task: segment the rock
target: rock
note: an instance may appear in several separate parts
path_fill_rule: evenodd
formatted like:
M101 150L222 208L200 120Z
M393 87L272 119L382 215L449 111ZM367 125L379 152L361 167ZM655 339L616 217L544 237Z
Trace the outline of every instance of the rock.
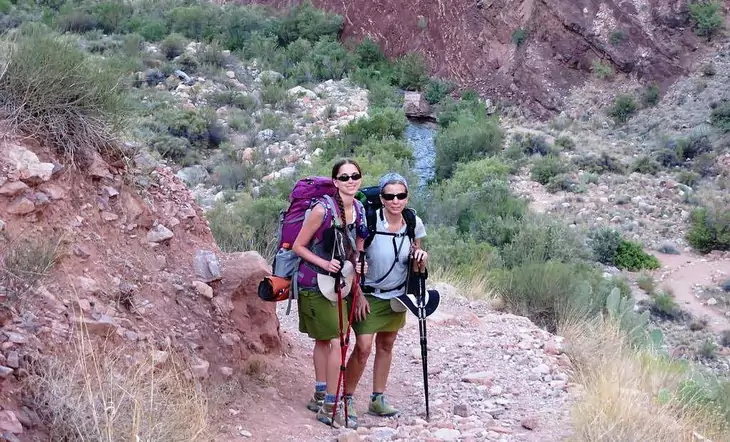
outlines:
M99 285L94 279L83 276L77 276L75 280L76 284L75 285L79 293L84 296L92 296L97 294L101 292Z
M27 337L24 335L19 333L11 332L5 332L8 341L12 343L19 344L26 344L27 342Z
M301 86L296 86L288 90L288 94L291 96L298 97L303 96L312 99L316 99L318 95L314 92Z
M475 373L469 374L462 377L462 382L473 383L481 385L484 385L488 387L492 385L494 379L494 375L490 372L479 372Z
M360 442L361 438L357 431L353 429L343 429L337 437L337 442Z
M37 185L50 179L55 167L53 163L45 163L41 162L35 153L22 146L6 142L2 146L4 155L2 159L4 163L8 164L17 170L19 174L18 178L25 183L33 185Z
M14 412L9 410L0 411L0 431L7 432L15 434L23 434L23 429L22 425L17 418Z
M230 367L225 367L225 366L219 368L220 373L224 376L229 377L233 375L233 369Z
M217 257L214 252L205 250L198 250L194 258L195 276L203 282L207 283L221 279L221 268Z
M201 358L196 357L193 363L190 365L191 371L194 377L200 379L208 377L208 371L210 366L209 362Z
M535 430L538 426L539 420L537 416L531 415L533 416L527 416L522 419L521 424L525 429L531 430Z
M87 333L105 337L113 335L119 327L113 318L105 314L97 320L82 318L77 318L77 323L86 329Z
M184 71L180 70L175 70L174 73L175 76L186 85L190 86L194 84L194 80L187 74Z
M258 83L267 82L271 83L284 79L283 75L275 71L269 70L262 71L256 78L254 81Z
M275 303L261 301L258 297L258 286L263 277L271 274L269 263L255 251L248 252L231 254L231 258L227 261L223 274L220 294L213 299L214 305L227 309L229 302L232 309L229 313L232 320L242 339L241 345L234 347L240 349L246 345L255 352L266 353L280 350L282 345Z
M194 287L198 293L199 294L208 299L212 299L213 297L213 290L210 286L203 282L199 281L194 281L193 284Z
M199 165L195 165L182 168L176 175L184 182L189 186L193 186L197 184L206 182L209 178L209 174L205 167Z
M91 165L87 169L87 173L91 176L96 178L113 180L113 175L110 173L108 164L104 161L98 153L94 152L92 156L92 161Z
M14 371L15 370L11 368L6 366L0 366L0 378L5 379L11 375Z
M12 181L6 183L0 187L0 195L12 197L21 193L29 189L28 185L21 181Z
M8 204L7 208L7 212L14 215L24 215L33 212L35 209L35 204L29 199L23 196L18 196L12 201Z
M148 231L146 238L148 242L157 243L163 242L170 239L174 236L173 232L168 229L162 224L158 224Z
M66 194L65 190L60 186L49 182L41 184L37 189L46 194L52 200L60 200L65 198Z
M253 436L253 434L249 431L244 429L240 429L239 432L240 435L248 438Z
M230 70L229 70L225 72L226 76L230 79L232 79L236 78L236 75L234 71Z
M420 118L429 116L431 112L430 106L421 93L417 92L406 91L403 100L403 108L404 112L407 117L420 117Z
M5 229L6 223L1 218L0 220L0 232L3 232Z
M11 368L16 369L20 368L20 360L19 353L16 351L11 351L7 354L6 361L6 365Z
M461 435L461 431L454 429L442 428L432 433L434 437L444 441L455 441L459 439Z
M470 403L466 402L463 402L458 404L454 405L453 413L458 416L464 417L468 417L472 415Z

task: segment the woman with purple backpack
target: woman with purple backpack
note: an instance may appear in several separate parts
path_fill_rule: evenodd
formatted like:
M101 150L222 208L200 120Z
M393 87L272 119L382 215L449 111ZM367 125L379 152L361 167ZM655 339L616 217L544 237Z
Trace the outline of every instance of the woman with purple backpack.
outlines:
M337 424L343 427L345 419L342 407L338 407L334 422L332 422L334 406L338 401L336 396L341 362L340 345L340 312L344 321L342 331L349 329L346 302L337 303L337 290L334 286L332 274L340 274L345 283L341 293L346 297L352 286L353 272L361 272L358 260L368 234L363 204L355 198L360 187L362 175L359 165L351 159L342 159L333 166L331 177L337 190L333 198L325 197L311 208L291 249L301 258L297 279L299 330L315 340L313 359L315 374L315 393L307 405L308 410L316 411L318 420L329 425ZM368 307L358 286L354 291L362 310Z

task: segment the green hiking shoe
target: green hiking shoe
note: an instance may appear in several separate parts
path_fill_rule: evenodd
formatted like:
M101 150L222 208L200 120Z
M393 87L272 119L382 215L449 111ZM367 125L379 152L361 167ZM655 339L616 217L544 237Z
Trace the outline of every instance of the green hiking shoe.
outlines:
M347 424L348 428L356 429L358 426L358 418L357 414L355 410L355 404L353 396L346 396L345 399L347 406Z
M338 405L334 423L333 425L332 420L332 416L335 403L324 403L319 409L316 416L317 420L327 425L331 425L335 428L341 428L345 426L344 410L343 404L340 402ZM348 426L353 429L352 423L348 422Z
M315 392L313 396L309 401L307 405L307 409L311 411L316 412L320 409L324 402L325 396L325 392Z
M385 396L381 394L376 397L370 401L368 412L375 415L383 417L390 417L399 414L399 410L393 407L386 402Z

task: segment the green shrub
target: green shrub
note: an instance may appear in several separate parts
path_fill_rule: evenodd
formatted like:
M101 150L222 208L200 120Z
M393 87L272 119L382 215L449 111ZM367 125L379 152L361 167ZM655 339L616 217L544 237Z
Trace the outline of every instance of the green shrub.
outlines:
M633 97L628 95L618 95L614 100L608 112L608 113L617 123L623 123L629 120L634 115L637 110L637 105Z
M344 25L344 19L341 15L331 14L314 7L308 2L302 2L301 4L289 10L287 14L278 24L276 31L279 45L286 46L300 38L312 41L316 41L325 36L335 38L337 38Z
M592 155L578 156L573 159L573 162L577 168L588 172L597 174L612 173L623 174L626 170L626 166L618 159L604 152L599 155Z
M505 302L509 311L526 316L538 325L554 333L560 321L578 314L594 315L603 310L609 295L614 286L603 278L599 270L585 264L549 261L544 263L529 263L512 269L493 272L491 279L494 288Z
M709 39L722 29L724 21L722 14L722 2L718 1L697 1L689 4L690 16L693 23L693 27L694 31L697 35L706 37Z
M623 269L631 271L638 271L644 269L652 270L661 267L658 260L655 256L650 255L643 251L641 245L630 241L622 240L617 249L615 254L614 263L619 269Z
M484 104L478 96L467 98L462 98L456 101L450 97L445 97L442 101L437 116L438 123L441 129L445 129L460 119L464 119L476 121L486 120L487 116Z
M454 227L437 226L429 229L427 238L425 240L425 246L429 253L429 261L432 269L447 272L452 275L466 279L486 273L490 265L498 256L494 248L488 244L476 240L469 236L458 233Z
M523 153L530 156L535 155L539 155L544 156L557 153L553 147L549 144L544 136L527 133L516 133L513 137L513 142L520 146Z
M603 227L592 232L589 236L589 244L593 252L593 258L598 262L608 265L614 265L615 263L617 252L622 240L621 234L617 231L607 227Z
M610 44L614 46L618 46L626 39L626 35L622 30L616 29L611 32L609 39Z
M538 182L543 185L547 185L550 180L557 175L564 173L568 171L568 166L559 156L553 155L548 155L548 156L537 159L534 163L531 170L531 179Z
M574 140L570 137L566 136L561 136L555 139L555 146L557 146L565 150L570 151L574 150L576 146L576 144Z
M354 51L358 66L361 68L372 66L377 66L385 62L386 58L378 44L367 35L357 46Z
M640 157L635 160L631 167L631 171L640 173L645 174L654 175L659 172L661 168L660 164L649 156L644 155Z
M4 118L23 133L38 137L72 160L76 157L83 159L90 149L106 154L118 152L115 134L123 128L128 110L125 101L125 91L120 79L120 73L104 61L90 58L73 43L56 37L43 28L32 26L15 35L9 47L6 70L0 78L0 102Z
M652 107L659 103L661 97L659 88L657 84L653 83L645 88L642 94L642 104L646 107Z
M239 199L229 205L221 203L216 206L206 214L210 224L211 231L219 247L225 252L241 252L251 250L255 250L268 260L272 259L276 246L276 234L278 227L279 212L289 204L283 199L266 197L255 199L246 194L240 194Z
M392 67L391 79L391 83L405 90L422 90L429 80L428 73L428 67L425 59L421 53L409 53L396 59Z
M661 291L657 293L650 294L651 300L652 301L650 306L652 313L660 317L668 319L675 319L680 313L680 309L674 298L673 294L668 291Z
M593 74L599 79L607 79L612 77L614 73L613 67L610 62L605 62L601 60L594 60L591 67Z
M174 136L167 134L157 134L150 139L149 143L152 149L160 154L163 158L167 158L183 166L190 166L196 164L200 161L200 155L198 151L193 148L189 140L186 138Z
M425 90L424 96L428 103L433 104L439 103L442 99L448 95L453 89L453 85L446 81L438 79L431 79L428 83Z
M724 209L713 209L705 207L693 210L690 220L690 228L686 235L686 239L692 247L701 253L707 253L714 250L730 250L730 210Z
M183 53L187 45L187 41L183 35L176 33L172 33L165 38L160 44L160 49L167 59L171 60Z
M435 174L437 179L449 178L453 173L457 164L475 160L481 157L498 153L502 147L503 134L497 122L491 119L483 122L463 118L443 129L439 129L435 139L436 152L435 167Z
M725 103L725 104L716 108L712 110L711 115L711 121L713 125L717 127L724 132L730 132L730 103Z
M581 239L568 227L560 222L541 215L531 215L522 218L518 224L518 231L508 244L504 246L501 252L501 256L505 267L513 268L532 263L544 263L550 261L566 263L586 259L589 255Z
M529 35L529 30L522 28L517 28L512 32L511 37L511 41L519 48L527 39Z

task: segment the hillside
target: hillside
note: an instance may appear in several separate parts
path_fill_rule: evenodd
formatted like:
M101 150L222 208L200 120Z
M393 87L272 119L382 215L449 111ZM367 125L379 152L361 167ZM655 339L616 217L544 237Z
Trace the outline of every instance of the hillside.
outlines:
M475 1L466 2L449 0L408 2L408 12L403 14L404 3L397 0L373 2L345 2L326 0L314 0L313 5L344 16L343 40L359 41L368 36L374 39L390 57L402 56L409 52L418 52L426 57L432 74L478 91L496 102L519 104L539 117L553 116L565 108L565 96L571 89L579 87L600 70L612 70L623 76L649 84L656 82L663 90L694 68L696 60L707 49L693 32L689 9L684 1L664 0L637 1L630 3L615 1L522 0L517 2L505 0ZM300 3L295 0L245 0L239 2L273 5L280 8Z

